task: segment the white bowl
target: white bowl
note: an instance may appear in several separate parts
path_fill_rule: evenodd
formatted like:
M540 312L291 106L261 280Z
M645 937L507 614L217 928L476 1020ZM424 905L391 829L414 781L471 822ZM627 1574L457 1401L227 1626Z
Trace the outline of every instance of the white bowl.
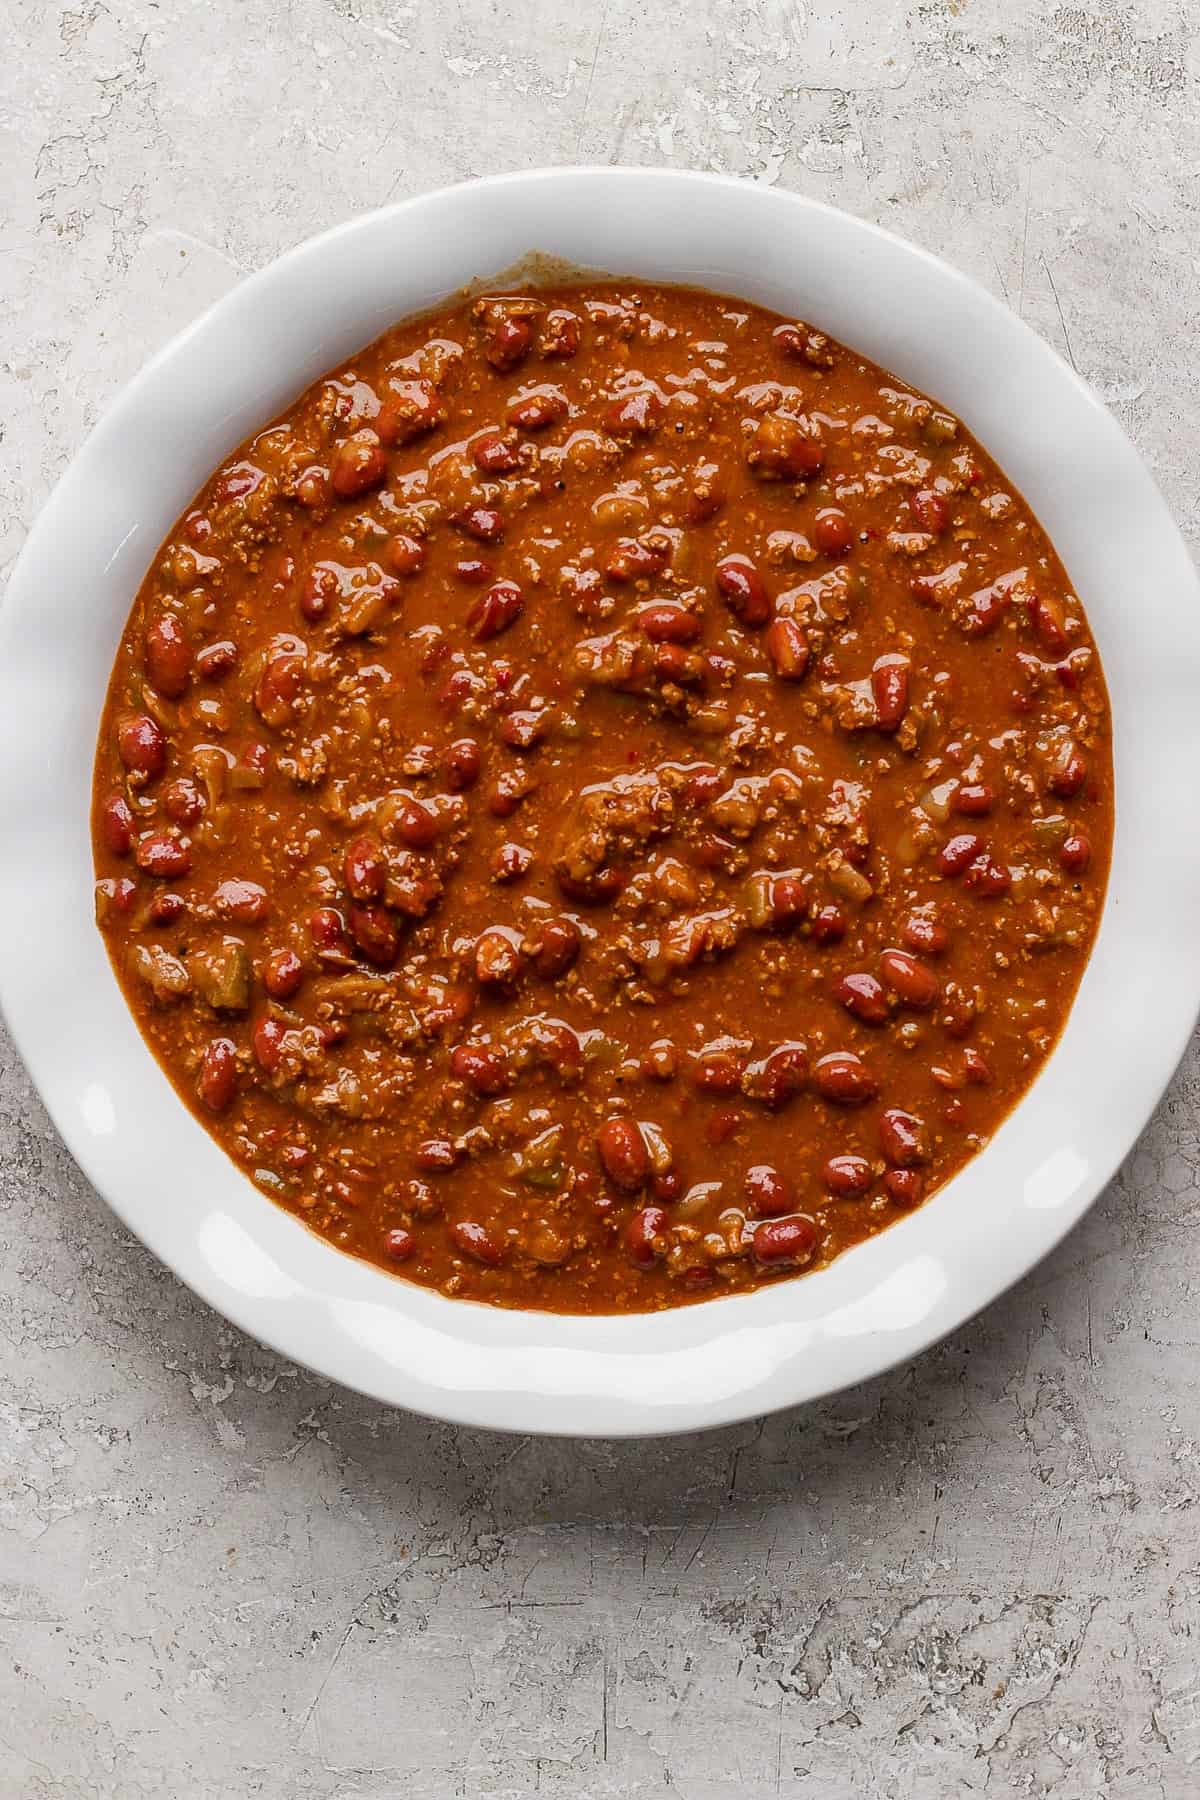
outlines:
M1063 362L1011 312L948 266L874 227L795 196L718 177L639 169L565 169L480 181L381 210L306 243L236 289L146 366L90 437L31 531L0 616L0 1000L12 1033L65 1143L126 1224L207 1302L285 1355L367 1394L450 1420L530 1432L625 1435L680 1431L738 1419L826 1394L883 1370L951 1330L1031 1268L1080 1217L1132 1145L1180 1057L1200 1005L1200 839L1192 820L1200 729L1200 623L1195 572L1153 481L1115 422ZM591 268L714 287L814 321L959 413L1033 504L1082 595L1104 661L1114 713L1118 823L1108 897L1098 940L1061 1042L1031 1090L981 1154L918 1211L816 1275L657 1315L596 1319L510 1311L444 1298L339 1253L257 1192L182 1106L136 1031L93 923L88 808L95 736L109 668L132 598L161 539L211 468L320 373L395 322L533 250Z

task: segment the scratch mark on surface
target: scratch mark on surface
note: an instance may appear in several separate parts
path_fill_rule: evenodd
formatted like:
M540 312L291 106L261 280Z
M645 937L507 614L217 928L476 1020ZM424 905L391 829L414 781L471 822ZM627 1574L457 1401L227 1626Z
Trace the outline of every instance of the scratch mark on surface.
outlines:
M1089 1286L1087 1293L1087 1317L1088 1357L1089 1365L1094 1369L1096 1365L1093 1344L1091 1291ZM1072 354L1071 358L1072 366L1075 367L1075 360ZM1064 321L1064 337L1066 337L1066 329ZM1052 291L1054 285L1051 278ZM1068 351L1070 347L1068 338ZM1049 277L1049 270L1046 271Z
M1026 188L1022 238L1020 269L1020 296L1017 311L1023 317L1026 282L1026 261L1031 198L1032 170L1026 169Z
M707 1542L715 1527L719 1512L715 1509L690 1557L684 1567L684 1574L689 1571Z
M1051 269L1043 254L1041 260L1055 303L1069 360L1073 369L1078 374L1078 370L1063 310ZM1089 1292L1088 1305L1089 1360L1095 1367L1091 1341L1091 1305Z
M595 43L580 111L576 147L578 153L586 126L588 107L607 19L610 0L604 0L597 31Z
M315 1695L305 1713L300 1726L300 1735L302 1736L318 1707L336 1665L358 1623L357 1617L353 1617L348 1623L336 1648Z
M608 1704L609 1668L607 1645L604 1650L602 1677L603 1684L602 1693L602 1758L603 1762L608 1762Z

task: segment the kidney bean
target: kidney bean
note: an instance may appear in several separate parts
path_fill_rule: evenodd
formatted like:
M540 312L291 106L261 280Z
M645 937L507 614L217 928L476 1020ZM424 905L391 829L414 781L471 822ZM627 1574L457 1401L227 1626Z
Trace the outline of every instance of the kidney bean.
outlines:
M808 1052L802 1044L789 1043L778 1046L746 1070L741 1080L742 1092L756 1100L775 1111L802 1090L806 1083L808 1072Z
M596 1136L596 1147L603 1169L614 1185L623 1191L635 1192L644 1185L652 1171L649 1150L642 1130L636 1121L626 1117L613 1117L604 1122Z
M203 680L218 680L237 666L239 656L238 645L232 640L226 639L217 641L204 646L198 652L195 659L196 672Z
M383 892L387 875L387 868L378 840L365 834L353 840L346 848L343 857L343 869L345 884L353 899L361 901L377 900Z
M524 595L518 584L506 579L494 583L476 602L467 617L467 628L476 639L483 641L492 639L510 627L521 615L524 605Z
M440 1036L448 1027L461 1025L474 1009L476 998L474 990L465 983L447 985L439 997L425 1005L420 1015L422 1027L431 1035Z
M196 784L185 776L180 776L177 781L171 781L162 794L162 811L177 824L195 824L205 808L205 800Z
M489 928L480 935L476 942L474 956L475 972L478 980L485 985L509 986L523 973L524 961L519 947L506 930L499 928Z
M495 783L486 796L488 810L494 817L509 818L537 784L520 770L506 772ZM559 883L566 892L565 877L559 876ZM593 884L602 878L593 876ZM616 884L620 885L619 875Z
M937 537L943 535L950 526L950 504L947 496L932 487L918 490L911 495L909 504L915 519L922 530Z
M748 923L756 930L787 928L806 916L808 909L808 895L803 879L789 874L773 875L764 870L751 877L747 910Z
M803 362L814 368L828 369L834 367L833 347L827 337L803 321L783 323L772 331L772 345L782 354L792 360Z
M786 414L766 414L758 424L747 453L747 462L756 475L765 479L804 479L816 473L824 466L826 454L824 446L814 427Z
M460 1159L459 1154L451 1140L446 1138L428 1138L418 1144L414 1159L418 1168L426 1172L438 1172L450 1170L456 1166Z
M286 598L295 579L297 566L295 558L290 551L280 548L271 554L264 565L263 573L269 579L271 596L275 599L282 600Z
M871 1100L878 1091L878 1084L874 1076L857 1055L849 1052L832 1052L819 1059L812 1071L813 1083L817 1091L824 1099L838 1105L856 1105Z
M448 747L443 759L443 771L448 787L456 793L475 785L480 773L481 761L479 746L475 740L468 738L453 741Z
M504 536L505 522L503 514L495 508L474 505L454 515L452 521L456 526L470 536L481 542L491 543L500 541Z
M885 949L880 955L880 965L886 980L903 1003L912 1008L923 1010L933 1006L940 992L940 983L930 967L908 952L898 949Z
M175 892L160 890L151 896L148 911L150 922L158 926L164 926L176 922L187 911L187 905L182 896Z
M549 732L550 714L548 708L534 709L519 709L503 716L499 728L499 735L502 741L511 748L523 751L534 748L545 739Z
M417 1240L412 1232L402 1227L392 1227L383 1236L383 1248L385 1253L393 1262L402 1263L412 1259L417 1249Z
M796 1204L794 1184L773 1165L759 1164L748 1168L744 1181L748 1215L760 1218L776 1217L791 1212Z
M725 789L726 781L714 764L704 763L692 768L680 793L681 802L692 809L709 805Z
M258 1020L252 1034L252 1042L255 1058L264 1071L271 1073L277 1069L281 1059L285 1027L280 1021L268 1014Z
M670 560L671 542L664 538L646 538L641 540L621 538L609 553L604 566L605 573L610 580L622 583L648 578L661 572Z
M310 622L315 622L325 616L339 594L339 580L335 570L329 563L317 563L308 572L297 603L302 616Z
M926 1127L920 1118L899 1108L886 1108L879 1119L879 1139L885 1157L894 1166L907 1168L922 1164L930 1160Z
M145 782L153 781L162 773L166 762L166 744L164 735L156 720L146 713L124 717L117 726L117 746L120 759L130 773Z
M429 381L422 380L406 380L393 383L375 421L376 433L385 445L405 444L435 429L446 416L436 390Z
M995 798L994 789L987 783L962 784L956 789L951 802L954 811L965 816L974 817L987 815L991 812Z
M812 541L815 547L825 555L832 557L841 556L850 550L854 541L854 532L850 521L845 513L837 508L822 508L817 514L812 527Z
M753 1234L752 1247L755 1260L764 1267L800 1266L810 1261L816 1248L818 1231L814 1221L802 1214L788 1217L767 1220L757 1226Z
M814 913L811 923L811 934L814 941L820 945L828 945L841 941L844 937L848 928L848 921L843 908L833 902L820 908Z
M666 411L666 403L652 388L646 387L617 397L608 405L603 416L605 427L612 434L621 437L648 436L658 428Z
M871 674L871 685L877 713L877 730L890 733L898 729L908 708L909 698L909 666L907 661L893 656L885 656L876 661Z
M1062 867L1069 873L1075 875L1084 873L1090 864L1091 856L1090 842L1086 835L1081 833L1073 833L1064 839L1059 851L1059 859Z
M522 879L533 866L534 854L526 847L513 842L506 842L497 848L492 859L493 880L506 883Z
M487 1267L496 1267L504 1260L506 1247L502 1240L486 1227L476 1221L456 1221L451 1226L451 1235L457 1248L477 1262Z
M328 471L320 465L314 465L304 470L298 478L295 485L295 498L300 505L313 513L321 511L328 505L330 497L330 488Z
M493 429L484 432L472 441L470 448L473 461L481 473L488 476L498 476L511 473L520 466L521 458L520 444L516 431L512 429L504 430Z
M851 1154L839 1154L831 1157L826 1161L823 1171L823 1181L827 1191L840 1198L858 1197L867 1192L873 1182L873 1171L869 1162L863 1157Z
M726 1046L702 1051L691 1056L686 1066L689 1079L697 1091L713 1094L730 1094L740 1090L747 1059L740 1051Z
M682 686L696 686L703 684L704 672L704 662L697 654L687 651L683 644L661 643L655 647L653 666L655 677L664 683L672 683Z
M987 852L973 860L966 872L964 883L966 888L981 898L998 898L1008 893L1012 885L1011 871L1004 865L998 862Z
M715 575L717 589L742 624L750 628L756 628L766 624L772 615L773 605L762 578L753 562L745 556L734 555L723 558L716 566Z
M876 977L866 972L853 972L836 979L833 988L833 995L854 1017L869 1025L882 1025L890 1015L890 1008L885 991Z
M654 1174L651 1179L650 1190L655 1200L667 1204L674 1202L679 1198L683 1190L683 1177L674 1169Z
M440 834L440 824L437 816L428 806L412 796L396 801L390 813L390 828L401 842L410 848L425 848L434 842Z
M308 931L314 946L318 951L343 948L345 927L341 913L330 907L320 907L312 912L308 921Z
M725 503L725 493L721 482L719 465L709 462L700 462L692 471L685 509L686 522L694 525L704 523L715 515Z
M456 561L453 571L457 578L468 585L480 586L493 581L496 573L495 567L492 563L480 559L469 558Z
M703 622L699 615L681 606L667 603L657 603L643 607L637 616L637 623L646 636L656 643L688 644L694 641L702 632Z
M803 880L797 876L782 874L771 879L769 894L772 922L776 925L786 925L804 917L808 910L808 894Z
M807 669L810 657L810 649L807 637L800 625L792 618L775 618L768 626L764 640L764 646L777 677L782 680L795 681L801 680Z
M540 920L534 925L522 944L522 950L531 961L536 974L544 980L554 980L567 971L577 959L582 946L582 939L578 928L570 918L559 917Z
M924 1180L918 1170L906 1168L893 1168L885 1172L884 1185L890 1199L896 1204L906 1206L914 1206L920 1202L924 1192Z
M950 877L961 875L984 850L984 840L972 833L959 833L951 837L941 848L938 854L937 863L941 872Z
M262 980L267 993L277 1000L285 1000L293 996L302 984L304 976L304 965L300 957L291 949L281 948L271 952L265 960L262 971Z
M496 1050L483 1045L466 1043L456 1046L451 1053L450 1064L452 1074L481 1095L493 1095L502 1091L508 1084L507 1059Z
M390 571L397 576L408 578L415 577L423 568L427 559L427 546L421 539L407 532L398 532L390 538L385 548L384 557Z
M651 1044L641 1061L640 1070L645 1078L658 1081L668 1082L675 1078L678 1068L678 1054L674 1045L667 1039L658 1039Z
M508 404L507 417L509 425L525 431L542 431L565 417L569 409L568 397L560 390L553 387L540 387L520 395Z
M1063 607L1057 599L1050 595L1036 594L1033 600L1031 610L1032 621L1038 636L1051 655L1061 655L1066 649L1068 644Z
M106 800L100 812L101 833L105 846L113 855L120 856L128 855L132 847L134 831L134 815L124 795L118 792L110 795Z
M399 934L395 920L385 907L377 905L356 905L350 907L348 918L350 933L357 948L368 961L377 967L389 967L394 963L399 947Z
M215 1113L224 1112L231 1103L235 1093L237 1078L236 1047L230 1039L222 1037L210 1040L202 1054L198 1080L198 1096L206 1108Z
M954 983L949 983L946 994L946 1007L940 1021L947 1035L955 1039L962 1039L969 1035L976 1021L977 1009L975 999Z
M97 924L104 925L111 916L128 914L139 889L137 882L128 878L105 878L95 884L95 907Z
M669 1218L663 1207L655 1204L638 1209L629 1220L625 1233L625 1248L631 1260L639 1267L648 1268L665 1255L668 1248Z
M970 594L957 610L959 627L970 637L981 637L993 631L1009 608L1011 597L1010 587L1003 581L997 581Z
M282 652L274 656L267 662L260 675L254 693L254 704L264 722L276 729L282 728L292 717L295 703L299 696L307 657L297 652Z
M186 690L190 679L192 659L191 647L178 619L172 613L163 613L148 626L145 642L145 657L147 672L154 688L167 699L179 699Z
M962 1052L963 1074L968 1084L983 1086L990 1085L992 1078L991 1069L983 1055L976 1049L969 1047Z
M260 885L251 881L227 877L216 886L212 898L213 911L219 919L246 925L258 925L268 917L270 905L266 890Z
M902 928L902 939L910 949L929 955L938 955L946 950L950 936L944 925L926 913L918 912L908 916Z
M330 462L329 479L334 493L341 499L355 498L382 483L386 476L387 468L386 458L374 432L362 432L339 444L333 452Z
M705 1141L711 1146L716 1147L724 1143L734 1135L743 1121L743 1116L737 1109L727 1107L719 1109L711 1113L705 1125L704 1132Z
M1047 786L1052 793L1063 798L1071 798L1078 794L1086 782L1089 771L1087 759L1074 742L1067 740L1052 765L1047 777Z
M161 879L175 879L186 875L191 867L191 853L186 841L167 833L151 833L142 837L136 846L135 859L139 867L146 873Z
M271 755L268 745L252 740L243 747L231 772L231 782L234 788L249 790L261 789L269 772Z
M532 326L528 319L505 314L495 318L489 325L485 351L486 358L493 367L503 372L511 369L527 355L532 343Z
M226 506L237 500L246 498L259 488L264 478L263 470L251 462L242 460L223 470L213 490L213 503L218 507Z

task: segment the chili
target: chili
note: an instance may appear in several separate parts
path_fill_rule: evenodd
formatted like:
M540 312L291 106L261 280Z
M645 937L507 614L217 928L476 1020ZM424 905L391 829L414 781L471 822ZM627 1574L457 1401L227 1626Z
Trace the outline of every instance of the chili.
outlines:
M1079 599L1029 507L955 416L815 328L709 292L595 282L474 298L397 327L313 387L216 470L154 558L118 649L99 738L93 814L98 917L133 1016L183 1098L258 1187L336 1245L452 1295L570 1312L644 1310L730 1292L820 1265L907 1212L984 1144L1047 1059L1093 943L1113 829L1110 721L1103 674Z

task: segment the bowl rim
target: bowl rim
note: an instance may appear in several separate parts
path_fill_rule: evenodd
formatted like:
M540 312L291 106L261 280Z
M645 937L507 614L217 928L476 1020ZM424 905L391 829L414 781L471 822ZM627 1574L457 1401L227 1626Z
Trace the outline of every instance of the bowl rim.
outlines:
M1160 494L1129 440L1089 388L1033 330L971 278L881 227L800 195L698 171L579 166L503 174L442 188L354 217L296 246L233 288L154 355L104 412L42 509L11 572L0 629L0 1013L67 1148L119 1218L206 1302L278 1353L374 1398L456 1423L565 1437L662 1435L728 1423L828 1395L910 1359L972 1316L1038 1263L1082 1216L1130 1149L1183 1053L1200 1009L1200 942L1187 930L1200 898L1200 850L1169 826L1200 748L1200 726L1187 709L1200 681L1200 582ZM254 408L258 367L270 392L293 392L415 305L387 314L384 302L406 236L445 268L470 266L464 233L539 250L563 243L644 244L650 222L677 258L728 276L731 293L833 289L843 314L816 321L954 408L945 384L912 374L940 356L964 380L958 331L970 336L992 436L971 425L1026 493L1025 463L1044 484L1031 503L1064 521L1050 536L1075 574L1064 531L1090 569L1085 600L1111 686L1118 807L1114 865L1099 935L1064 1034L1041 1074L983 1151L911 1216L809 1277L660 1313L585 1318L454 1302L336 1251L259 1194L189 1115L132 1024L94 927L86 944L69 872L80 867L71 736L94 730L114 648L145 565L219 451L193 480L179 445L181 406L194 435L232 450ZM1145 574L1149 623L1139 637L1122 613L1117 581ZM885 280L889 306L907 336L886 356L885 303L869 284ZM632 249L624 270L657 281L656 251ZM1112 1004L1127 997L1120 1058L1111 1053ZM347 271L363 280L376 312L344 298ZM314 375L287 375L293 337ZM466 283L425 279L434 301ZM1035 439L1051 425L1062 468ZM1171 772L1160 795L1146 781L1165 761ZM92 592L126 594L90 615ZM577 265L616 268L622 258L602 253ZM1015 406L1031 411L1024 436L1011 422ZM40 873L39 904L32 907L28 869ZM1133 711L1150 676L1155 704ZM763 268L735 279L750 254ZM1168 889L1151 905L1151 879Z

